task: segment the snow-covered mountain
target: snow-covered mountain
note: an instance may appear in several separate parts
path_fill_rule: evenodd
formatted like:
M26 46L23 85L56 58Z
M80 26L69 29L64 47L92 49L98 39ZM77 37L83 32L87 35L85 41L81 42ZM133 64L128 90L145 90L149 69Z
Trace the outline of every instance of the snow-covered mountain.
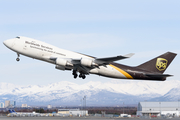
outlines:
M77 105L75 106L81 105L81 101L84 96L86 96L87 100L86 102L88 106L95 105L95 106L102 105L120 105L124 102L126 104L136 104L140 101L148 100L155 101L177 101L180 97L179 98L180 90L180 81L176 80L171 80L162 82L146 81L130 81L114 80L112 81L103 83L99 82L89 82L85 84L80 85L73 83L65 81L54 83L47 85L37 85L23 86L19 86L7 83L0 83L0 102L4 102L6 100L15 100L19 104L26 103L30 105L45 105L49 104L61 106L66 105Z

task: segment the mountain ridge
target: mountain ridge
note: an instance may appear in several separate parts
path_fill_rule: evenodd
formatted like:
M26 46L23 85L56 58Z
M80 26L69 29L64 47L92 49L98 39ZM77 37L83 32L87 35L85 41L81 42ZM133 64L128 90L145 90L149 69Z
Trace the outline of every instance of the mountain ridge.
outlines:
M87 83L81 85L71 82L65 81L61 81L56 83L52 83L47 85L29 85L25 86L21 85L16 85L9 83L0 83L0 102L4 102L4 100L13 100L17 101L18 106L23 103L26 103L30 105L45 105L49 104L56 105L81 105L81 100L86 94L87 100L87 105L115 105L122 104L122 102L129 104L137 104L138 102L147 100L150 101L164 100L169 101L175 100L178 98L175 96L180 95L175 91L180 91L180 81L176 80L168 80L163 82L147 81L133 81L127 80L129 81L119 80L114 80L102 83L98 81L91 81Z

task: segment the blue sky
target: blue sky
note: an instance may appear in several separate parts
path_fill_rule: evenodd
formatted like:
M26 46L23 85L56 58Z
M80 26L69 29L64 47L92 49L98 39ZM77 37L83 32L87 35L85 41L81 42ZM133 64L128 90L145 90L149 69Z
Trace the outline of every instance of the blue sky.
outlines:
M46 85L50 83L62 81L68 81L80 84L92 81L97 81L106 82L114 79L96 76L94 75L87 76L86 80L78 79L74 80L71 72L65 72L56 70L54 65L22 56L20 62L15 62L16 54L4 46L2 42L7 39L13 38L17 36L24 36L40 40L51 44L61 48L86 54L97 57L105 57L128 54L129 53L136 53L132 58L120 61L118 63L134 66L138 65L168 51L174 52L180 54L180 6L180 0L175 0L171 1L167 0L124 0L53 0L50 1L46 0L33 0L29 1L19 0L7 0L5 1L0 1L0 53L1 57L0 68L0 82L14 83L20 85L30 85L39 84ZM180 60L179 54L166 71L166 73L175 75L167 80L180 80L180 74L179 76L180 66L179 62Z

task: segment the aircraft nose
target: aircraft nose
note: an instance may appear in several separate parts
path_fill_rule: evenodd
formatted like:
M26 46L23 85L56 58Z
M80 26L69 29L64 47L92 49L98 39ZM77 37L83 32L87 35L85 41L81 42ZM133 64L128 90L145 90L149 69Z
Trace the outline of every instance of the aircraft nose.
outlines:
M13 44L13 39L8 39L10 40L5 40L3 43L6 47L10 48Z

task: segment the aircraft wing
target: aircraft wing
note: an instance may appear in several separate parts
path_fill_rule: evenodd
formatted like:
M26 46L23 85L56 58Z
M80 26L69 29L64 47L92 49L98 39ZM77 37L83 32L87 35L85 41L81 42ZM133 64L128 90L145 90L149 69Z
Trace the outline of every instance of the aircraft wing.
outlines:
M50 57L49 59L55 62L59 61L56 59L61 59L61 61L67 61L64 63L68 63L72 67L78 70L79 71L83 72L85 74L89 74L89 70L92 68L101 66L102 65L107 65L111 62L124 59L128 58L134 55L135 54L131 53L123 56L120 56L122 55L113 57L101 58L90 58L92 59L84 58L75 59L71 58L64 58ZM83 59L86 59L87 64L88 63L92 63L89 65L90 64L86 65L82 64Z
M97 65L95 66L103 65L101 64L105 65L103 64L109 64L110 62L114 62L115 61L124 59L129 58L135 54L133 53L128 54L123 56L122 55L113 57L101 58L94 58L93 62ZM81 59L83 58L79 59L67 58L65 59L71 62L71 63L77 65L77 64L81 64ZM48 59L55 61L56 61L57 57L51 57ZM62 59L64 59L63 57Z
M122 55L113 57L101 58L96 58L94 62L99 65L104 64L109 64L111 62L124 59L129 58L135 54L133 53L128 54L123 56L120 56Z

